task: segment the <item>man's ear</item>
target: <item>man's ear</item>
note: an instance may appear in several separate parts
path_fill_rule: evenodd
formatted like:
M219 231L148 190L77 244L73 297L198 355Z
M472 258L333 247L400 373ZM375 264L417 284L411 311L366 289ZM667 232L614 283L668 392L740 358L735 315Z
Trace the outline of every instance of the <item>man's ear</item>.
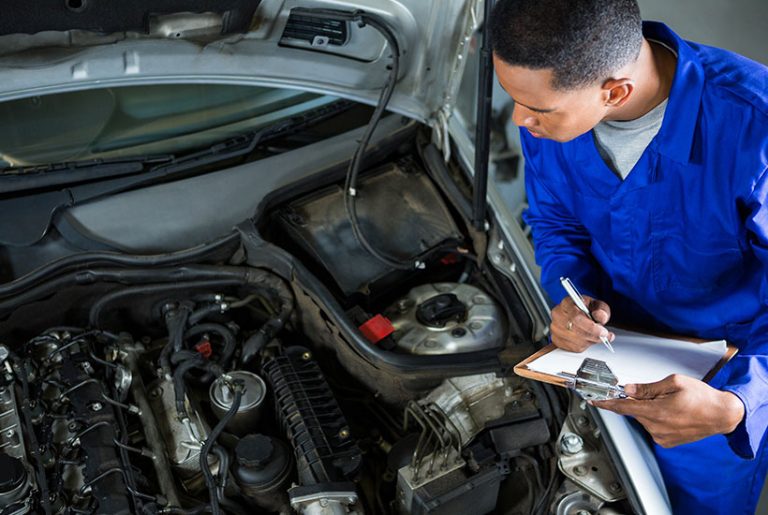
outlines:
M623 78L621 79L608 79L603 83L602 88L605 105L608 107L620 107L628 101L634 90L634 81L627 78Z

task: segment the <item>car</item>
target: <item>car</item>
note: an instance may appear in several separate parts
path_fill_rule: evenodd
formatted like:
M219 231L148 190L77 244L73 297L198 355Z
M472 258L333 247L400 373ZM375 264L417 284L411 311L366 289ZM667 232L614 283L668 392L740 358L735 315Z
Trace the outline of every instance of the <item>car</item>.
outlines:
M517 206L507 206L499 185L488 181L487 154L491 141L488 44L479 30L488 7L478 0L262 0L97 2L93 0L48 0L34 3L7 2L0 25L0 276L0 404L0 510L4 513L174 513L427 514L484 513L667 513L671 509L648 444L624 418L596 411L573 392L517 377L511 367L547 343L549 312Z

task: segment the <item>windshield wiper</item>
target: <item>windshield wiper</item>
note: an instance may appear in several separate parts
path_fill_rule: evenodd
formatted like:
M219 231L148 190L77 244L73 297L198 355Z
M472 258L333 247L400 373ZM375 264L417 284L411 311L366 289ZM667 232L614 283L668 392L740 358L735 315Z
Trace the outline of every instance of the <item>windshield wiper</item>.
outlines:
M231 137L202 150L173 159L171 162L157 166L153 170L173 171L186 170L191 166L196 167L227 159L250 155L260 144L271 140L298 132L338 114L352 107L355 103L345 100L339 100L330 104L291 117L263 128Z
M262 128L230 137L199 150L178 156L173 154L150 155L110 159L99 159L17 168L0 169L0 194L47 189L57 186L65 186L71 200L67 205L73 205L100 197L183 177L195 173L205 166L232 159L248 156L260 145L270 140L299 132L315 124L338 114L354 105L351 101L341 100L328 105L302 113Z
M0 169L0 196L0 212L24 213L21 225L16 218L0 218L0 242L16 245L31 245L44 236L53 218L60 210L110 195L195 174L204 166L238 157L247 157L260 145L272 139L293 134L352 105L345 101L329 106L287 119L264 128L232 137L201 150L178 157L173 155L157 156L143 156L122 160L99 160L31 167L25 172ZM62 187L45 191L18 195L1 195L6 192L44 189L54 185ZM73 180L73 172L81 179L80 184ZM92 180L98 177L107 177L101 180Z
M150 168L174 160L174 155L163 155L141 156L127 158L95 159L20 167L8 167L0 169L0 194L47 188L54 186L74 184L103 179L121 177L141 173Z
M355 103L345 100L340 100L331 104L299 114L265 127L228 138L201 150L173 158L167 162L158 164L137 177L126 178L121 184L105 185L94 184L86 198L76 194L74 201L91 200L97 196L116 193L130 189L149 186L158 182L181 178L195 173L205 166L232 159L247 157L259 146L269 141L299 132L352 107ZM93 192L99 189L103 190L98 195Z

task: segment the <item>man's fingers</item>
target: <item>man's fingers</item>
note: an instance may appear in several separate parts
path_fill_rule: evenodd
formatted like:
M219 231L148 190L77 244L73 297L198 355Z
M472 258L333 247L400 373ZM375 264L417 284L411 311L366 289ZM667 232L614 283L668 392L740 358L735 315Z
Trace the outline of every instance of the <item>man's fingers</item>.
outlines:
M560 348L574 352L582 352L591 345L600 341L600 340L590 333L591 326L595 325L582 313L577 313L574 318L570 319L563 318L559 323L553 322L551 329L552 333L552 342Z
M576 334L561 327L557 327L553 325L551 329L552 333L552 343L559 348L572 352L581 353L594 343L589 342L580 337L576 336Z
M551 330L552 342L558 347L573 352L584 352L590 345L600 342L603 337L612 340L616 337L600 324L594 322L590 317L580 310L576 306L570 298L566 297L561 303L552 310L552 319ZM583 297L587 306L596 306L602 312L600 316L607 319L610 313L610 308L603 302L587 297Z
M673 374L660 381L655 383L639 384L629 384L625 385L625 393L635 399L652 399L670 394L680 390L686 379L684 376Z
M572 330L579 336L592 343L600 342L602 337L610 338L610 332L604 327L594 322L583 313L579 312L572 320L573 325Z
M596 407L609 410L619 414L637 417L644 417L650 414L654 409L649 403L632 399L613 399L615 400L593 401L592 404Z
M602 301L594 299L591 299L587 304L591 314L595 321L602 325L606 325L609 321L611 316L611 312L610 308L608 304Z

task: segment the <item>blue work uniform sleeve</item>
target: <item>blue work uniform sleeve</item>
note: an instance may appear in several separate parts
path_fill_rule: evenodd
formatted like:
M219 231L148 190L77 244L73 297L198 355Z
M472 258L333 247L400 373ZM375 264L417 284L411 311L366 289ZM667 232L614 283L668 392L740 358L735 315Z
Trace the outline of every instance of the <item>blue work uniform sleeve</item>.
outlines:
M541 268L541 282L553 305L558 305L567 294L559 281L560 277L569 277L583 294L596 298L601 298L600 289L602 273L591 252L591 237L583 226L567 209L563 203L541 177L534 159L523 137L523 151L526 159L525 170L526 189L529 207L523 215L525 222L531 227L535 251L536 260Z
M763 264L764 269L760 290L762 309L759 315L752 323L747 344L732 360L728 368L729 372L723 390L732 392L741 399L745 407L745 418L735 431L727 436L731 448L740 456L750 459L754 458L768 426L768 169L766 169L758 181L747 203L747 212L746 227L750 235L751 245L753 251Z

